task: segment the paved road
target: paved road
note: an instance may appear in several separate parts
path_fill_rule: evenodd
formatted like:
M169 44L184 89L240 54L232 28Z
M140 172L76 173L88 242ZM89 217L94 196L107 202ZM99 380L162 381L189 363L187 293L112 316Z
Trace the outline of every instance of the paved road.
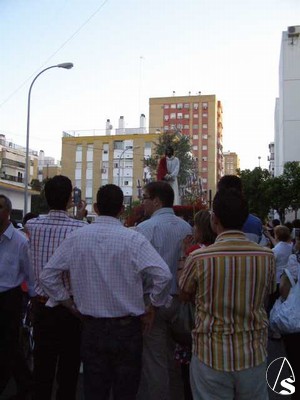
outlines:
M268 360L268 365L274 360L279 357L285 356L284 348L282 342L279 340L269 340L268 349L269 353ZM11 380L4 394L0 396L0 400L8 400L9 396L13 395L15 392L15 386L13 380ZM290 396L284 396L274 393L270 388L269 393L269 400L290 400ZM78 391L77 400L84 400L82 389L82 375L81 375L78 387Z

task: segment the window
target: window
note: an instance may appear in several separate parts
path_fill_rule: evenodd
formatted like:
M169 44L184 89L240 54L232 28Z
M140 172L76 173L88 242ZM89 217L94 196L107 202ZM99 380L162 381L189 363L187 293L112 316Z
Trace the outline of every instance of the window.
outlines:
M87 147L87 162L89 162L93 161L93 144L88 144Z
M193 129L198 129L199 127L199 125L197 124L193 124Z
M189 129L189 125L185 124L187 125L184 125L184 129Z
M206 162L207 161L207 157L205 156L206 157L202 157L202 161Z
M199 106L199 104L197 103L193 103L193 108L194 110L198 110Z
M107 169L109 168L109 163L105 161L103 162L102 163L102 168Z
M169 116L167 115L165 115L164 118L165 121L168 121L169 120Z
M169 126L167 125L165 126L164 127L165 132L166 131L169 130Z
M208 135L207 134L203 134L202 137L202 139L206 139L204 140L208 139Z
M122 141L114 141L114 149L123 150L124 148L124 142Z
M151 142L145 142L145 148L149 149L150 148L151 150Z
M202 150L207 150L207 145L203 145L202 148Z
M181 124L177 124L177 128L179 129L183 129L183 125Z
M129 185L129 181L125 180L124 179L124 183L123 181L124 186L128 186Z
M185 109L189 109L190 107L189 103L185 103L184 106Z
M183 104L182 103L178 103L177 105L177 109L182 109L183 108Z
M170 115L170 119L175 119L176 117L176 113L171 113Z
M164 109L169 109L169 104L165 104L164 107Z
M202 108L203 110L207 110L208 106L208 104L209 103L206 102L202 103Z
M77 145L76 148L76 162L81 162L82 160L82 145Z
M193 118L196 119L200 118L199 117L199 115L197 114L193 114Z
M207 170L207 167L203 167L202 170L202 172L207 172L208 168Z
M207 118L208 116L208 114L207 113L203 113L202 116L203 118Z
M82 163L80 162L76 162L76 169L80 169L80 171L82 167Z
M197 145L193 145L193 150L198 150L198 146Z
M182 113L177 113L177 117L178 119L182 119L183 115Z
M198 139L198 135L193 135L193 139L196 140Z
M203 124L202 127L203 129L207 129L208 127L208 125L207 124Z
M176 109L176 104L171 104L171 109Z
M104 185L108 184L108 179L101 179L101 184Z
M187 119L189 119L189 114L184 114L184 118Z
M93 162L87 162L87 169L93 169Z

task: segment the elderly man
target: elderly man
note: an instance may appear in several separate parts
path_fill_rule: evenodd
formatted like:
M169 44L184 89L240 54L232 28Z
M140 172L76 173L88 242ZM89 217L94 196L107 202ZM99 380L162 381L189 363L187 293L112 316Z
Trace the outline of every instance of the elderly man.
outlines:
M180 279L180 285L183 295L188 299L194 298L196 309L196 324L192 334L193 342L193 353L190 370L191 386L194 398L198 400L216 399L225 400L237 399L242 400L256 399L263 400L268 398L265 375L266 367L268 328L268 320L264 305L265 297L276 289L275 270L275 260L271 250L264 248L249 240L241 230L248 215L247 203L242 194L235 189L219 189L213 201L213 212L211 216L212 227L218 235L215 243L200 251L196 251L188 258Z
M28 291L30 296L34 295L34 284L32 267L29 255L29 246L26 237L15 228L10 221L10 216L12 209L12 205L9 198L0 194L0 395L5 388L9 379L13 374L16 379L19 399L26 399L26 392L29 392L31 383L30 372L25 362L24 357L21 356L19 346L19 332L21 317L22 298L21 283L26 281L28 285Z
M163 306L168 299L168 292L171 275L167 265L143 235L122 226L119 217L123 210L123 191L117 186L110 184L100 187L97 195L97 202L93 205L98 216L94 223L75 232L66 239L48 262L41 275L41 282L44 289L49 296L72 310L83 315L82 355L84 372L85 400L108 400L112 389L115 399L134 400L140 380L142 347L142 321L145 310L143 295L143 276L146 272L153 284L149 293L151 308ZM74 298L73 301L64 286L61 277L64 271L69 271Z

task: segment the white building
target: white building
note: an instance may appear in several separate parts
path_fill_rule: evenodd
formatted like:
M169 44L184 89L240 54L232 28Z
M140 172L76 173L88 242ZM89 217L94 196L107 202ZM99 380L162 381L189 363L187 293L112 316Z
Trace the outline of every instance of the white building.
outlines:
M282 37L279 68L279 97L276 101L275 112L275 161L274 172L275 176L282 174L285 163L291 161L300 161L300 25L296 26L290 26L287 31L282 32Z

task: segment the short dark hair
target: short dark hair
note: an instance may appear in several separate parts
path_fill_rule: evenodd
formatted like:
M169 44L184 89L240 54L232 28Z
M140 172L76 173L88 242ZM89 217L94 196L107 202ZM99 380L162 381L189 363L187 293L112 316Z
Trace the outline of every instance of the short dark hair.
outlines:
M232 188L242 192L242 182L240 178L238 176L234 175L224 175L219 181L217 185L217 189L219 190L224 189L228 189Z
M220 221L221 225L226 229L234 229L241 230L249 214L248 205L246 200L243 194L237 189L232 188L230 189L222 189L217 192L214 198L213 203L213 211L214 213Z
M66 210L66 208L72 192L72 184L71 180L67 177L62 175L57 175L48 180L45 185L45 196L50 209L59 210Z
M144 188L148 193L150 198L153 199L157 196L161 202L163 207L169 207L169 208L173 207L174 199L174 191L170 184L164 181L154 181L145 185Z
M118 215L122 208L124 197L123 192L120 187L113 184L108 184L100 187L97 193L97 205L100 215L110 216L115 217Z
M12 209L12 205L11 201L7 196L0 194L0 199L1 197L4 201L5 208L8 210L9 214L11 213Z
M282 225L277 225L274 229L274 233L279 241L286 242L288 242L291 238L291 233L290 229L286 226Z

